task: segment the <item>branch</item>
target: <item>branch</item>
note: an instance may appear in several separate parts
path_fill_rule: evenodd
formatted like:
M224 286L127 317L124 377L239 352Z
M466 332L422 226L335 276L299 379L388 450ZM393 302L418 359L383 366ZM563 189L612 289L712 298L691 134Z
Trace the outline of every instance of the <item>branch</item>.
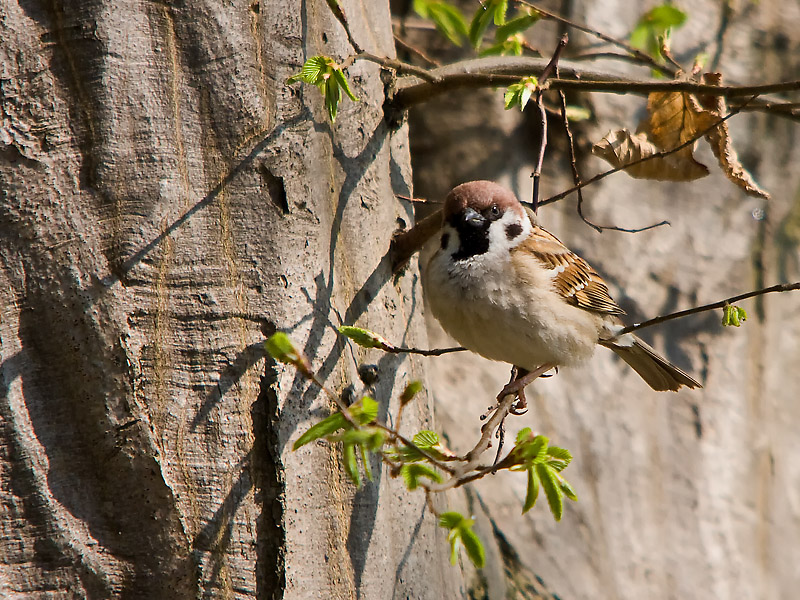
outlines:
M545 59L529 57L486 57L463 61L426 71L426 81L405 80L400 82L391 102L397 109L405 109L441 94L458 89L475 89L517 83L519 78L533 75L540 76L547 63ZM754 86L716 86L686 81L674 81L630 79L619 74L585 68L576 63L567 61L559 64L561 77L549 80L548 89L646 94L656 91L683 91L698 94L729 97L749 96L800 90L800 80ZM797 104L772 97L759 99L750 103L753 110L762 110L790 118L800 118Z
M440 229L442 222L442 210L440 209L419 222L407 231L396 233L391 242L389 251L392 261L392 271L395 273L404 266L411 256L421 248Z
M721 308L745 299L774 292L782 292L800 290L800 282L789 284L780 284L734 296L717 302L660 316L641 323L625 327L619 332L619 336L679 318L694 314L716 309Z
M362 50L355 40L350 29L349 24L344 11L337 0L327 0L327 4L337 20L338 20L343 27L347 36L349 42L357 54L363 51Z

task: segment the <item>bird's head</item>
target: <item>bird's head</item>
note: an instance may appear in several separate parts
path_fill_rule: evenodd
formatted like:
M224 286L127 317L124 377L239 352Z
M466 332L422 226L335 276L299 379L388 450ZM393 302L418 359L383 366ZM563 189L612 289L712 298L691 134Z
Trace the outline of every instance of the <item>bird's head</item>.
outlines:
M442 233L440 243L442 249L452 254L453 260L462 260L489 253L506 253L521 242L530 233L531 224L526 211L512 192L499 184L489 181L472 181L460 185L452 189L445 200Z

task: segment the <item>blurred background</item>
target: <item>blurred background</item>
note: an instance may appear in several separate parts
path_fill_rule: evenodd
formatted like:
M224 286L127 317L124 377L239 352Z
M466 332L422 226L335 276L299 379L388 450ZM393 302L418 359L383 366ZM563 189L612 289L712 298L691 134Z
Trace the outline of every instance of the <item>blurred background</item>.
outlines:
M641 331L644 339L704 384L704 390L654 393L612 353L600 348L590 363L538 381L528 388L529 413L508 419L508 440L525 426L550 437L551 443L569 448L575 457L566 475L578 492L580 502L567 504L562 522L556 523L542 504L521 516L526 480L518 473L502 473L482 480L450 503L466 505L478 521L490 556L487 568L471 575L474 597L508 598L791 598L800 584L800 369L800 294L771 294L741 303L750 317L741 328L721 327L721 311L706 312ZM540 222L603 274L631 323L773 284L800 280L797 251L800 238L800 132L798 120L746 111L728 121L740 161L773 199L750 198L725 178L707 144L701 141L695 156L712 170L708 177L688 183L636 180L620 172L584 189L584 215L595 224L637 229L667 219L670 225L638 233L593 230L577 215L575 195L539 210ZM415 195L433 203L418 207L418 214L435 207L453 186L472 179L496 179L528 201L539 133L535 108L504 110L502 89L451 93L410 112L409 123ZM689 17L672 35L672 55L689 70L697 55L706 55L706 71L720 71L727 83L754 85L800 78L800 6L793 2L702 1L678 5ZM467 352L438 357L431 376L438 422L456 452L469 450L479 435L479 416L508 379L508 367ZM587 118L571 121L578 166L584 180L610 166L591 154L591 146L611 130L634 127L645 115L646 98L638 95L568 93L567 104L581 108ZM413 11L410 2L392 2L399 57L427 67L475 55L468 42L458 49ZM641 17L658 3L568 0L540 3L540 7L625 41ZM568 32L570 41L562 59L567 62L614 49L607 43L551 20L541 20L525 33L525 55L549 57L561 33ZM548 142L542 177L542 198L572 187L572 178L565 135L555 94L544 97L549 111ZM641 78L652 76L648 67L611 59L583 60L585 67ZM429 316L430 344L440 348L454 343ZM460 2L466 16L473 15L477 2Z

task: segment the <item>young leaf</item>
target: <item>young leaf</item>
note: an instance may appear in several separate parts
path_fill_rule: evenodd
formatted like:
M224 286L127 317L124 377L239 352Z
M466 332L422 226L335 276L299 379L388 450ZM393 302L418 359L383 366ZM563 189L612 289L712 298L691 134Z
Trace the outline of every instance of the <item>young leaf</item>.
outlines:
M439 518L439 525L445 529L452 530L458 527L462 523L468 520L461 514L455 511L449 511L441 514Z
M577 494L574 489L566 480L559 476L559 485L563 493L570 499L574 501L578 500Z
M458 561L458 555L460 550L461 544L461 529L453 529L448 537L448 542L449 540L451 550L450 555L450 559L451 565L455 566Z
M546 453L549 458L546 462L557 471L561 471L569 465L572 460L572 455L568 450L561 447L549 446Z
M365 447L368 451L376 451L385 443L385 436L382 430L375 428L365 428L363 429L349 429L340 434L328 436L328 441L335 442L341 442L347 444L352 444Z
M468 32L466 22L460 10L457 8L445 2L432 2L427 5L428 17L434 22L438 30L454 44L460 47L462 43L463 38L468 36Z
M367 348L395 349L392 345L380 335L366 329L350 326L341 326L337 329L341 334L351 339L360 346Z
M479 48L483 37L486 30L495 17L498 0L485 0L477 9L469 26L468 37L474 48Z
M338 106L341 99L341 90L335 78L329 76L323 83L321 87L324 97L324 102L330 118L332 122L334 122L338 113Z
M333 61L327 57L323 56L313 56L306 61L303 66L300 73L291 77L287 80L287 84L291 84L300 81L314 85L319 85L322 81L323 76L328 70L329 66Z
M530 510L535 504L537 500L540 486L539 478L534 467L531 466L527 468L527 488L525 501L522 509L523 514Z
M364 445L360 445L359 447L361 455L361 461L364 469L365 475L369 481L373 481L371 469L369 462L369 458L367 452L367 450Z
M671 4L663 4L654 8L640 18L631 34L629 39L631 46L643 50L656 58L661 58L661 45L659 38L664 37L671 28L683 25L687 17L686 13Z
M429 16L428 12L429 0L413 0L413 8L416 13L422 18L428 18Z
M338 411L318 423L314 425L303 434L298 439L293 445L293 451L309 443L318 439L329 435L350 425L342 413Z
M404 389L400 397L400 404L404 405L411 401L421 390L423 386L421 381L415 380L408 383ZM438 442L438 436L437 439Z
M364 396L361 400L351 406L348 411L352 418L360 425L366 425L373 422L377 418L379 407L378 402L368 396Z
M461 530L461 539L468 556L476 568L483 568L485 564L485 551L482 543L477 535L471 529L463 528Z
M747 314L745 310L735 305L725 305L723 308L723 313L722 326L732 326L739 327L743 321L747 321Z
M425 477L437 483L441 483L442 479L441 475L431 468L426 465L419 463L404 464L401 468L401 474L405 482L408 489L414 491L419 485L419 477Z
M352 101L358 101L358 98L354 95L349 86L349 84L341 69L338 66L332 69L332 75L336 80L340 88L343 89L348 96Z
M526 15L513 19L498 27L495 33L495 41L498 43L506 41L511 37L524 31L534 24L540 19L538 14Z
M412 440L415 445L423 449L427 449L438 445L440 441L438 434L429 430L422 430L415 435Z
M555 471L547 465L542 463L536 463L535 468L548 501L549 506L555 520L560 522L563 512L563 492L559 484L558 477Z
M343 464L346 473L357 488L361 487L361 478L357 463L355 451L355 446L352 444L343 444L342 448Z
M277 332L268 338L265 342L265 350L277 361L293 365L303 373L307 375L311 373L310 366L307 360L302 354L294 345L288 336L282 332Z

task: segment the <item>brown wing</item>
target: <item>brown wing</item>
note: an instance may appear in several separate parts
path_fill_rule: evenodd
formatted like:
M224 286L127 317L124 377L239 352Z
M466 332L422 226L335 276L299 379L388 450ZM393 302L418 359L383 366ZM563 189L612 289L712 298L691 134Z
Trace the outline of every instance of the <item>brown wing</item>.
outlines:
M520 250L528 252L538 260L544 268L553 273L553 282L556 289L567 301L583 309L609 315L620 315L625 313L610 296L608 288L601 276L583 259L572 252L554 236L539 226L534 225L530 237L521 244Z

